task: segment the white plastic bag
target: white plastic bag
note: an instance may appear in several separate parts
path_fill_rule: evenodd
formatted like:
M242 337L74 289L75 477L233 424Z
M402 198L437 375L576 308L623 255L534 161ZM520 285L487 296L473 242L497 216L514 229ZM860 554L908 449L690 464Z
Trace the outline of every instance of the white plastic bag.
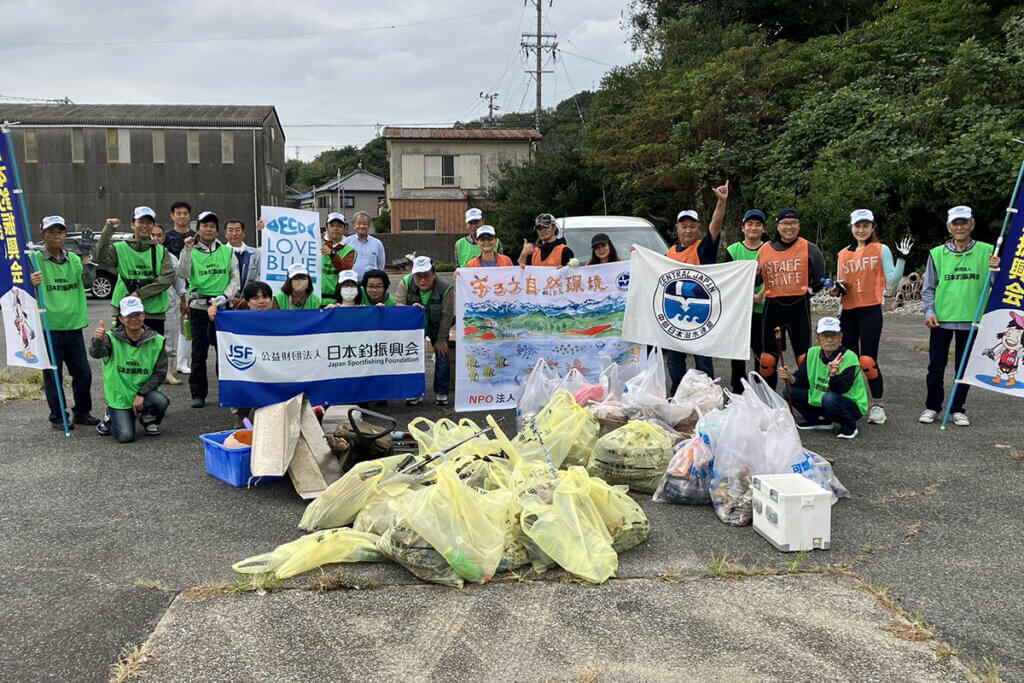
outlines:
M653 501L680 504L705 505L711 503L710 488L712 472L713 454L709 445L699 434L683 443L677 450L653 496Z
M804 450L802 459L791 466L791 470L813 481L823 488L832 491L832 504L836 503L840 497L850 497L850 493L835 475L832 465L819 454Z
M516 423L518 431L522 431L524 425L545 406L557 389L561 381L557 372L550 368L546 360L540 357L535 364L532 371L523 384L516 408Z
M687 404L692 406L702 414L722 408L724 404L724 394L722 389L715 380L701 371L694 369L689 369L681 380L673 397L674 403L682 405Z

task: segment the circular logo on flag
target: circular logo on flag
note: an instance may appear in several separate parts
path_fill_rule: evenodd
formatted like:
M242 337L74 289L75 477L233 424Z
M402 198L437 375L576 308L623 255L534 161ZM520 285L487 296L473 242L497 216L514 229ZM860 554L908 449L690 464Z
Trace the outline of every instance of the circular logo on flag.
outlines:
M624 291L628 289L630 280L630 276L629 272L622 272L617 278L617 285L619 289Z
M662 329L668 334L677 339L687 341L699 339L708 334L719 321L721 314L721 294L713 279L702 272L684 267L664 274L659 278L653 299L654 315Z

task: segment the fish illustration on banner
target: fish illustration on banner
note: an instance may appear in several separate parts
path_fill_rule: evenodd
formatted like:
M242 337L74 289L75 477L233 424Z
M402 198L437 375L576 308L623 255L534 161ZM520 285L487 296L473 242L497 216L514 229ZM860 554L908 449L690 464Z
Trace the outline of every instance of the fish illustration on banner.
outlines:
M311 291L318 292L321 273L321 235L318 213L282 207L261 206L261 217L264 223L260 253L262 278L276 294L286 281L288 268L295 263L304 263L312 282Z

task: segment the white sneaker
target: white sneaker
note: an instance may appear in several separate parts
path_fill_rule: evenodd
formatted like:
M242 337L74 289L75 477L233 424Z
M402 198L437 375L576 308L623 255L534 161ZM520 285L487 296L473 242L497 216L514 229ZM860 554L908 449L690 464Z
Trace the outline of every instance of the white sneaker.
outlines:
M966 414L961 412L957 412L952 414L952 420L955 425L965 427L970 425L970 421Z
M875 405L870 408L867 422L873 424L884 424L887 417L883 406L879 405Z
M934 423L937 417L937 411L927 409L923 411L919 418L919 423L930 424Z

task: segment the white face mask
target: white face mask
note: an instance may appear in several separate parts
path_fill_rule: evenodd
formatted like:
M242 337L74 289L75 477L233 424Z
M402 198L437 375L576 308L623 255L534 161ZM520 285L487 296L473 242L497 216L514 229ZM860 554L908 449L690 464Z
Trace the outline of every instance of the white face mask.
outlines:
M309 282L308 278L302 277L304 278L297 278L292 281L292 287L293 291L297 293L301 293L305 292L308 286Z
M354 287L342 287L340 290L341 296L344 301L354 301L358 294L358 288Z

